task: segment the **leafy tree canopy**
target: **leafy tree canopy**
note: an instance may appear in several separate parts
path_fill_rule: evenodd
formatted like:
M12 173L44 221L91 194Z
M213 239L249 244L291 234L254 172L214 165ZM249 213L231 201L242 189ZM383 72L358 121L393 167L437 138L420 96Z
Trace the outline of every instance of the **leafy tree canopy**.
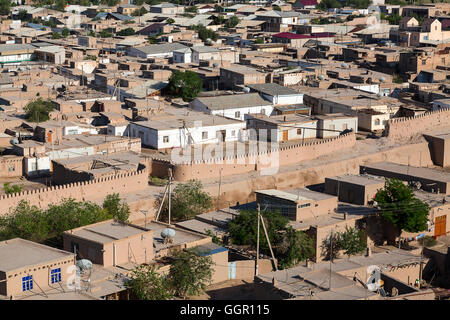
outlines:
M393 224L398 228L400 236L402 230L409 232L419 232L427 229L427 224L430 207L427 203L422 201L414 196L412 189L399 180L395 179L387 179L384 188L378 191L374 199L377 203L381 211L382 217Z
M159 274L155 266L145 265L139 265L131 272L130 276L130 280L127 284L127 287L131 289L132 293L140 300L167 300L172 298L173 294L168 281L166 281L165 277Z
M202 91L203 83L202 79L194 72L188 70L184 72L180 71L174 71L169 79L168 89L169 93L175 96L180 97L185 101L190 101L196 97Z
M0 15L9 15L11 11L11 1L9 0L0 0Z
M190 249L192 250L178 251L173 256L173 261L167 278L176 295L184 298L189 295L197 295L203 292L211 282L212 278L212 267L214 264L210 256L201 255L201 253L195 251L195 249Z
M198 180L189 180L188 182L179 184L173 189L171 200L171 220L175 221L192 219L197 215L205 212L212 207L212 199L210 195L202 190L202 183ZM161 212L162 218L168 221L168 197L166 196ZM156 207L159 207L162 199L162 196L156 200Z
M295 230L288 225L289 220L278 212L268 211L262 211L261 216L263 217L269 239L274 251L275 256L279 264L279 268L286 268L294 266L301 261L313 256L315 252L314 244L311 238L303 232ZM240 245L250 245L254 248L257 243L257 212L253 210L247 211L242 210L236 218L229 222L228 226L228 230L233 243ZM260 228L260 249L262 253L270 254L269 248L262 226Z
M125 28L127 29L120 30L117 34L117 35L122 36L130 36L135 34L135 30L132 28Z
M225 27L229 28L233 28L237 26L239 24L240 20L237 16L233 16L227 20L225 24Z
M29 103L24 107L24 111L26 112L26 117L28 121L33 122L41 122L49 120L49 113L54 110L54 106L52 102L49 100L43 100L42 98L38 98L38 99L34 101Z

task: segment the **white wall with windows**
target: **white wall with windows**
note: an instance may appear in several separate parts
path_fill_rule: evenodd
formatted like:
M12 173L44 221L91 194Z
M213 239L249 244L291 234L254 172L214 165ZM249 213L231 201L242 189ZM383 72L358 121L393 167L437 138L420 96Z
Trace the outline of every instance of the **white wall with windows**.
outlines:
M272 115L274 107L269 102L267 105L247 107L242 107L230 108L219 110L211 110L205 105L198 100L194 100L191 105L194 110L203 112L224 117L244 121L248 119L247 115L252 114L263 114L268 116Z
M188 145L201 144L216 143L224 139L225 142L239 141L245 135L246 123L244 122L237 122L235 123L187 128L181 128L165 130L159 130L155 129L135 123L130 123L130 133L131 137L136 137L141 138L142 144L148 146L159 149L179 147L184 147Z

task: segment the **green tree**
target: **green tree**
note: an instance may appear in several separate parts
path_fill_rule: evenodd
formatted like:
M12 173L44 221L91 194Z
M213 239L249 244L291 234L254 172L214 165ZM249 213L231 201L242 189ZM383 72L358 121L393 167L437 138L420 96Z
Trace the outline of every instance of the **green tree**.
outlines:
M374 198L381 212L382 217L397 227L399 240L399 245L402 231L404 230L408 232L420 232L426 230L427 228L428 215L431 207L426 203L415 197L411 188L410 188L401 181L396 179L387 179L384 188L378 191Z
M216 41L218 37L218 34L212 30L211 30L200 24L196 26L191 27L198 32L198 36L203 42L207 42L209 38L210 39L213 41Z
M215 234L214 234L212 230L208 229L205 229L204 231L207 236L211 237L212 242L216 244L221 245L222 243L221 239Z
M256 44L263 44L264 43L264 39L262 38L256 38L254 42Z
M314 245L312 239L303 232L295 230L288 225L289 220L278 212L270 211L262 211L261 215L264 221L269 239L274 251L274 253L281 269L296 265L300 261L304 260L314 255L315 251ZM254 248L257 246L257 211L253 210L242 210L238 216L228 223L228 231L233 244L242 245L249 245ZM262 226L260 226L260 235L259 242L261 253L270 254L269 248Z
M211 282L212 278L212 267L214 264L211 257L195 251L195 249L190 249L192 250L178 251L173 256L173 262L171 265L169 273L167 278L171 287L174 291L175 295L184 298L188 296L201 294Z
M272 9L275 11L282 11L280 7L278 5L274 5L273 7L272 5Z
M0 0L0 15L5 15L5 16L10 14L11 10L11 4L10 0Z
M349 256L361 253L367 248L367 236L364 230L355 228L346 227L344 232L339 233L339 247L343 250L345 250L345 254Z
M130 211L129 206L126 202L121 203L121 201L120 197L118 193L114 193L114 194L107 195L103 203L103 207L109 215L122 222L127 222L129 217Z
M64 28L61 33L64 38L67 38L70 34L70 32L68 28Z
M340 242L340 237L339 233L335 232L333 232L328 235L322 242L321 249L322 247L322 254L325 258L326 260L335 259L339 256L339 253L341 249Z
M124 29L118 32L117 35L122 36L130 36L135 34L135 30L132 28L127 28L125 29Z
M185 8L185 12L196 13L198 13L198 8L196 6L193 6Z
M111 32L110 32L105 29L103 31L102 29L99 33L99 36L102 38L108 38L113 36Z
M48 209L42 210L34 206L25 201L21 201L15 208L11 208L7 215L0 216L0 241L17 237L41 243L50 239L54 239L59 246L62 242L62 234L64 231L98 222L114 218L112 213L96 204L89 202L82 201L80 202L70 198L64 199L58 204L51 204Z
M215 4L214 9L214 11L218 13L223 12L224 12L224 8L221 6L217 4Z
M47 238L50 231L50 226L48 225L45 212L35 206L30 206L28 202L22 200L16 207L11 209L6 215L0 216L0 241L7 240L18 237L36 242L41 242Z
M257 240L257 212L253 210L246 211L242 210L239 215L228 224L228 231L233 243L239 245L250 245L256 248ZM280 231L285 230L288 224L289 220L278 212L268 211L261 211L261 214L264 219L269 239L272 245L273 246L281 241L282 237ZM269 248L261 227L260 232L260 248L267 252Z
M25 10L19 10L18 15L17 13L16 19L23 21L27 21L28 20L27 17L27 11Z
M4 183L4 190L6 194L10 194L19 193L22 191L22 186L20 185L11 185L11 183L7 182L8 183Z
M95 37L96 35L94 31L92 30L90 30L88 35L92 37Z
M186 70L185 72L179 71L174 71L169 79L168 89L169 93L175 96L180 97L185 101L191 101L202 91L203 83L202 79L193 71Z
M322 0L316 7L317 9L322 10L327 10L331 8L340 8L342 7L341 3L336 0Z
M131 289L132 293L140 300L168 300L174 297L168 281L166 281L165 277L158 273L156 267L153 265L139 265L133 270L130 275L130 279L127 284L127 287Z
M315 249L313 239L309 237L305 232L299 231L294 230L290 225L283 234L279 243L277 243L274 249L275 250L275 254L278 259L278 263L279 268L283 269L295 266L300 262L313 257L315 253Z
M66 0L56 0L55 3L55 9L59 11L64 11L66 6L68 5L66 4L68 4Z
M212 199L210 195L202 190L202 183L198 180L190 180L187 182L178 184L172 192L171 205L171 220L175 221L180 220L186 220L194 218L197 215L205 212L212 207ZM162 217L168 222L168 197L166 197L161 212ZM156 207L159 207L163 197L159 197L156 202Z
M49 100L45 100L45 102L42 98L38 98L38 99L34 101L29 103L24 107L24 111L26 112L26 117L28 121L33 122L41 122L49 120L49 113L54 110L54 106L52 102Z
M238 17L233 15L233 16L226 21L225 26L227 28L233 28L237 26L239 24L240 20Z
M63 37L57 32L53 32L52 35L52 39L60 39Z
M218 16L213 16L214 23L217 25L221 25L225 23L225 17L222 15L216 15Z
M171 24L175 23L175 20L171 18L168 18L166 21L167 24L171 25Z

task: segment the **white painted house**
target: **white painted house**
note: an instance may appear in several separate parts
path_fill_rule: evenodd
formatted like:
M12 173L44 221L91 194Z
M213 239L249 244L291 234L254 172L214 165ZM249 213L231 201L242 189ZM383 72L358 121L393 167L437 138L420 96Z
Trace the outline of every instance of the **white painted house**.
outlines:
M174 50L173 53L173 63L191 63L192 61L192 52L191 48L181 48L183 49Z
M317 138L327 138L336 137L340 135L340 133L346 130L353 130L353 132L357 132L358 128L358 116L353 116L345 115L341 113L337 113L333 114L317 115L313 117L318 120L317 129Z
M262 97L263 97L269 101L274 105L286 105L303 104L303 94L297 91L280 85L275 83L266 83L262 84L257 84L247 85L251 90L251 91L260 93Z
M127 48L127 54L134 57L147 58L166 58L173 57L173 52L176 50L187 48L187 47L179 43L169 43L165 44L151 44L146 46L138 47L131 47Z
M189 111L183 110L184 114L179 113L175 114L168 114L164 117L158 117L148 121L143 121L131 122L129 128L129 133L131 137L140 137L143 145L159 149L173 148L178 147L183 148L190 145L200 144L217 143L220 141L230 142L243 140L246 133L246 122L234 120L218 116L211 115L191 110Z
M264 99L257 93L249 93L245 94L226 95L209 97L199 97L195 99L190 103L190 107L195 110L215 115L219 115L224 117L243 121L247 119L249 114L261 114L269 116L273 111L273 107L272 103Z

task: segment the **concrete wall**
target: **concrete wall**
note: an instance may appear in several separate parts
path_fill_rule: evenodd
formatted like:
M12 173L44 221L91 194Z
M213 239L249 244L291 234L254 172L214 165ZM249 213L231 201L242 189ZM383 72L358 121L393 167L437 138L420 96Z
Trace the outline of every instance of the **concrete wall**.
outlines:
M117 193L128 193L137 192L145 189L148 185L148 171L145 169L137 172L121 174L114 176L87 181L67 184L58 186L53 186L40 189L31 190L13 194L0 196L0 214L6 214L9 208L14 208L22 200L28 201L31 205L35 205L43 209L47 208L49 204L58 203L64 198L73 198L78 201L91 201L106 197L108 194Z
M396 139L407 138L411 137L428 130L435 130L441 127L448 126L450 123L450 109L442 109L437 111L427 112L419 116L414 117L404 118L390 119L387 123L385 127L385 135L391 138Z

